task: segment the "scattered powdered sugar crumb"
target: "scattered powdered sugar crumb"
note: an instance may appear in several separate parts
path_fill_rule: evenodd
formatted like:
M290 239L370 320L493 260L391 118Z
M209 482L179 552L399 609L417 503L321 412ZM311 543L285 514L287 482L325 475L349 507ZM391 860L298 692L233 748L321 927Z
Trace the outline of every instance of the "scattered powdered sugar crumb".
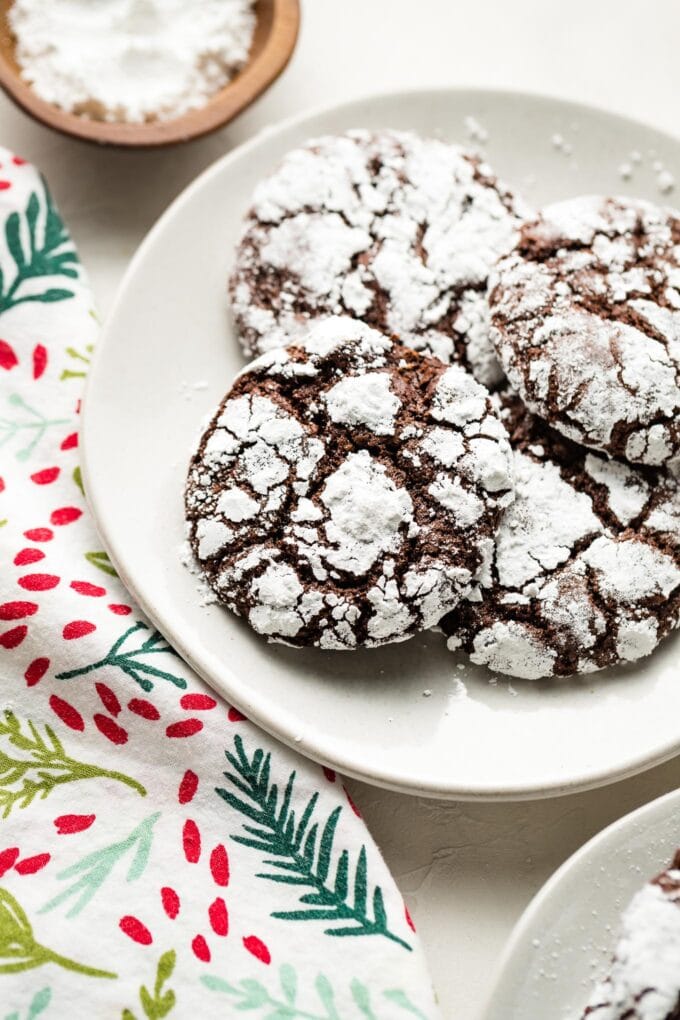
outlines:
M467 134L470 139L481 144L485 144L489 139L489 133L474 116L469 115L464 118L464 126Z
M566 156L571 156L573 149L571 144L565 140L563 136L559 133L554 133L551 137L551 143L554 148Z
M675 179L672 173L666 169L662 169L658 172L657 179L657 185L662 194L667 194L674 190L675 184Z

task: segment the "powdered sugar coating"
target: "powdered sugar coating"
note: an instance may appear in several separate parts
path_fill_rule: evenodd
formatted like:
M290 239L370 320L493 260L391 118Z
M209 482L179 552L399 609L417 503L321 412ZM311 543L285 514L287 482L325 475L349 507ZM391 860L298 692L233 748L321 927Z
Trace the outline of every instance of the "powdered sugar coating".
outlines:
M515 397L498 398L511 438L515 461L515 500L505 513L485 571L472 595L442 622L452 648L465 647L473 661L497 672L528 679L595 671L615 663L633 661L648 655L680 619L680 485L668 472L634 467L587 451L553 431L528 413Z
M500 261L490 283L491 338L510 381L529 408L572 439L636 463L663 465L680 456L680 215L636 199L585 197L548 206L536 220L524 226L515 250Z
M186 509L192 547L206 579L222 601L272 640L331 649L345 649L400 640L436 624L469 590L503 511L512 499L511 455L507 436L484 389L464 369L421 356L356 320L329 317L314 324L303 344L265 353L242 372L206 430L191 465L186 492Z
M671 1020L679 1014L680 1002L680 862L676 857L672 867L644 886L634 897L622 915L621 928L609 973L593 990L583 1016L596 1020Z
M358 131L315 139L288 154L275 172L256 187L230 284L233 309L243 345L249 355L291 343L301 336L310 318L322 315L348 313L387 333L396 333L403 343L450 362L462 362L486 385L496 385L503 377L488 337L488 313L485 295L488 272L498 257L512 246L526 208L479 158L440 141L396 131Z

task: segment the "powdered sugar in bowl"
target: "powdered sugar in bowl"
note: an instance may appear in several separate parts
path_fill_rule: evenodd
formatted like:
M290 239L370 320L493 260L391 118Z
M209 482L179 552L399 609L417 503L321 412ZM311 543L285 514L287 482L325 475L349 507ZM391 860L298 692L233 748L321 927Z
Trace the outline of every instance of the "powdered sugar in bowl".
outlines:
M55 6L51 0L0 0L0 84L19 106L42 123L76 137L100 143L134 147L156 146L189 140L219 128L235 117L271 84L285 67L295 46L299 23L299 0L227 0L221 3L197 3L193 0L113 0L93 6L74 0Z

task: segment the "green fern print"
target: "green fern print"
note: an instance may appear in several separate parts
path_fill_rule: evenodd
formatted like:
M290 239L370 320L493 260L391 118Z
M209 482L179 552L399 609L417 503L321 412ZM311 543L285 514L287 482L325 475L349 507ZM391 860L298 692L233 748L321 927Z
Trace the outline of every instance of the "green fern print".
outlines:
M258 980L244 979L234 984L218 976L205 975L200 978L203 985L211 991L225 994L229 997L234 1009L244 1013L257 1011L257 1015L265 1020L389 1020L395 1020L395 1008L404 1015L404 1020L409 1016L422 1020L428 1020L425 1014L415 1007L406 994L401 989L391 989L373 995L367 986L355 978L349 984L353 1007L351 1014L345 1010L341 1013L336 1003L336 997L332 984L325 975L319 974L314 983L314 996L318 1004L312 1011L301 1006L298 1001L298 980L295 968L285 963L279 970L279 989L271 991Z
M93 566L105 573L114 577L118 576L110 561L108 554L104 551L91 551L84 554L86 560Z
M8 278L0 268L0 314L26 302L53 303L72 298L75 292L63 287L47 287L41 290L26 286L34 281L46 278L62 277L66 279L77 279L79 259L69 235L53 203L44 181L42 195L34 192L30 195L25 211L10 213L5 222L5 239L9 253L14 263L12 275Z
M68 680L108 666L120 669L125 674L137 682L146 693L154 688L153 679L161 679L169 682L182 689L186 689L187 683L185 679L151 664L148 660L151 656L162 654L177 654L157 630L147 636L144 632L150 629L141 621L136 623L123 633L114 643L105 657L95 662L56 675L57 680ZM135 636L144 640L131 641Z
M163 990L163 986L170 978L174 970L176 959L176 954L174 950L169 950L162 955L157 966L156 978L152 994L143 984L140 988L140 1001L144 1017L148 1020L163 1020L174 1008L176 1004L175 992L170 989ZM122 1020L137 1020L135 1015L130 1009L123 1009Z
M60 381L65 381L71 379L78 379L85 378L91 362L92 354L94 350L94 345L90 344L85 346L84 352L79 351L75 348L71 346L66 348L66 353L76 364L80 364L84 366L83 368L66 368L62 370L60 377Z
M18 902L6 889L0 888L0 974L21 972L41 966L48 963L53 963L65 969L89 976L103 978L116 978L116 974L84 965L44 947L35 940L32 927L26 914Z
M134 849L134 855L126 876L127 883L140 879L148 863L153 837L153 829L160 816L159 811L140 823L125 839L88 854L79 861L58 873L57 879L62 880L74 878L75 881L53 898L40 909L39 913L49 912L71 898L77 898L66 914L67 919L77 916L91 900L110 876L117 863L129 852Z
M106 769L74 759L68 753L50 725L45 725L43 734L32 721L27 720L25 732L18 718L7 709L0 721L0 810L3 819L7 819L14 807L27 808L37 796L43 800L56 788L66 783L93 778L110 778L130 787L142 796L146 795L146 789L135 780L120 772Z
M233 789L215 789L219 796L250 821L242 823L247 835L231 836L234 841L265 854L264 866L269 870L257 873L257 877L309 890L299 896L300 909L273 912L271 917L292 921L303 920L333 922L324 932L331 937L381 935L410 951L409 944L389 929L383 895L379 886L374 887L369 908L366 848L362 846L353 870L347 849L335 855L335 834L342 807L335 807L322 826L314 818L319 794L315 792L298 816L293 806L295 772L291 773L281 799L277 785L270 780L271 755L259 749L249 759L240 736L235 736L235 754L227 750L226 757L233 771L223 773Z

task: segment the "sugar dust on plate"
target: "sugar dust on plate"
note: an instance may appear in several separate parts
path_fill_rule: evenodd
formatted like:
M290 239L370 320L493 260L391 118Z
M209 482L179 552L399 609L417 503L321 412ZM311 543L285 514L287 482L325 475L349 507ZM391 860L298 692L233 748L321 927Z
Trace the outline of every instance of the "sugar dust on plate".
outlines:
M247 62L256 22L251 0L65 0L14 0L7 17L16 39L15 53L23 78L42 99L68 112L111 122L139 122L171 119L205 105Z

